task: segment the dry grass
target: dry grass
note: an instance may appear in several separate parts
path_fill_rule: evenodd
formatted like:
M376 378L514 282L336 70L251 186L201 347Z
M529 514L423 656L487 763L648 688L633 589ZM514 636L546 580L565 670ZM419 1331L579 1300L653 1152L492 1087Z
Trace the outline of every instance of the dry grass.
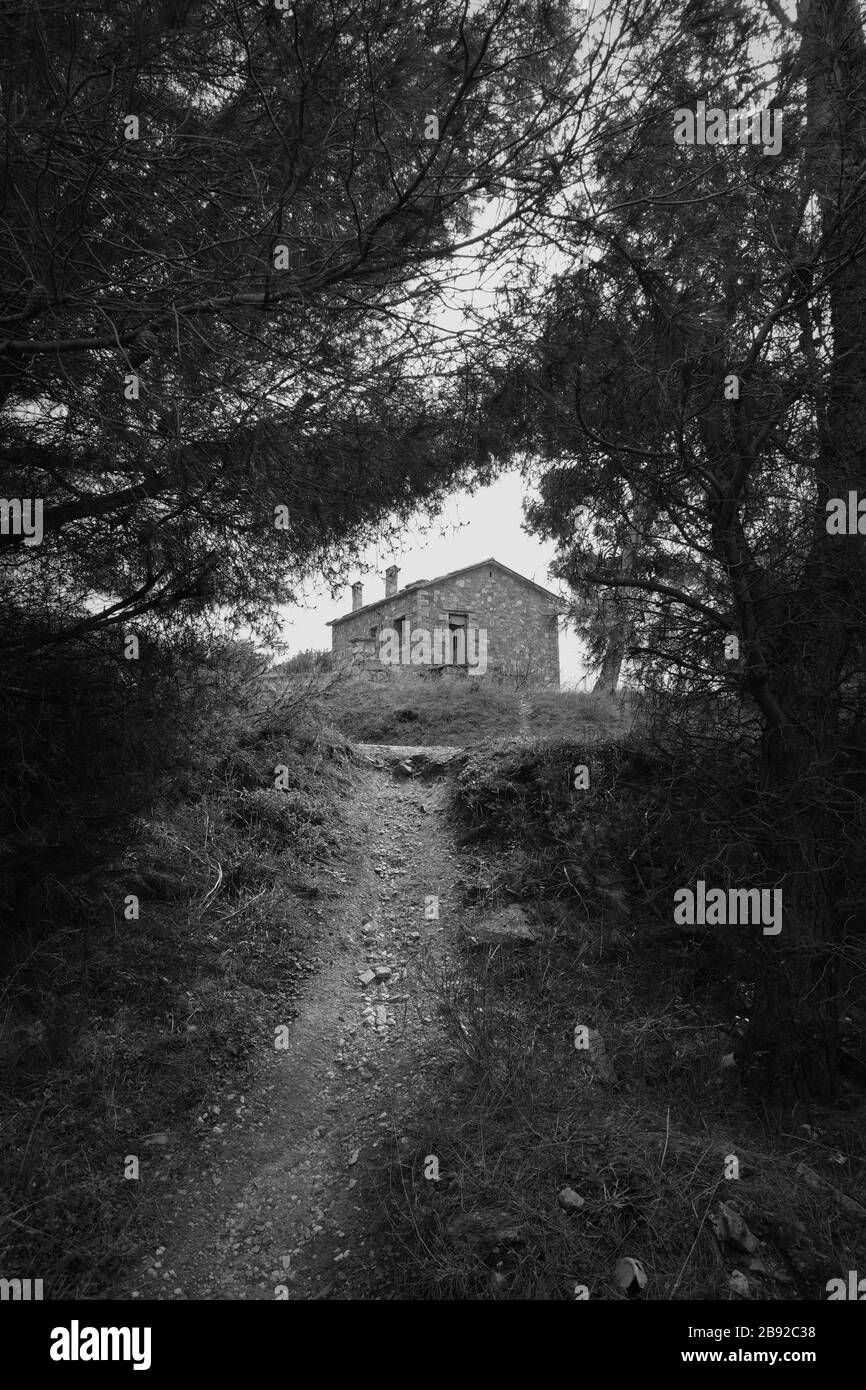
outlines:
M862 1264L862 1223L840 1209L832 1188L866 1200L863 1106L846 1113L806 1113L781 1122L755 1106L719 1063L732 1044L716 1004L693 987L688 960L655 959L657 943L634 940L598 958L597 944L586 934L582 942L548 944L523 957L487 952L439 980L439 999L451 1051L443 1059L442 1085L432 1085L415 1118L412 1150L395 1151L384 1188L378 1194L388 1211L395 1240L393 1274L401 1297L420 1299L569 1299L582 1284L592 1299L624 1299L613 1272L624 1256L640 1260L648 1276L646 1299L730 1299L732 1271L744 1271L756 1300L796 1300L826 1297L826 1281ZM721 1201L734 1205L759 1241L763 1272L750 1270L746 1253L720 1244L710 1223ZM610 1082L573 1043L578 1023L600 1031L617 1079ZM586 1200L581 1211L562 1211L556 1194L568 1185ZM795 1172L802 1161L832 1185L817 1193ZM440 1182L424 1180L428 1156L438 1157ZM740 1178L724 1177L729 1154L739 1157Z
M584 738L588 741L596 741L626 732L631 725L635 699L627 692L610 699L589 692L573 691L534 691L529 694L529 731L533 737Z
M343 680L333 685L326 695L326 707L333 723L355 741L381 743L446 744L471 747L486 739L521 735L525 737L573 736L578 727L590 740L627 727L630 717L630 700L609 702L582 692L516 689L513 683L492 678L448 676L428 677L389 671L384 680Z
M0 1052L3 1062L0 1116L4 1137L0 1174L0 1268L7 1276L43 1278L48 1298L79 1298L111 1294L114 1277L133 1253L172 1177L182 1142L209 1096L232 1080L242 1086L271 1035L274 1015L288 1019L320 934L328 893L319 886L322 866L345 857L341 811L349 754L344 742L295 710L290 719L274 714L263 721L245 710L232 729L221 719L220 741L190 774L189 797L139 822L137 837L123 857L85 877L70 869L55 889L56 919L16 942L17 957L0 994ZM137 1155L143 1180L124 1180L125 1156ZM139 920L125 920L123 904L130 893L139 897ZM290 789L274 789L275 764L288 766Z
M687 797L676 813L677 764L626 741L586 750L580 743L504 741L477 749L465 759L456 785L456 806L469 830L464 885L467 907L526 902L541 936L537 946L467 952L463 947L434 980L447 1046L412 1121L402 1122L414 1145L397 1151L376 1195L387 1211L393 1239L393 1276L402 1297L421 1299L571 1299L580 1284L594 1300L627 1298L614 1276L619 1259L639 1259L647 1273L646 1299L733 1299L732 1272L745 1273L752 1299L779 1301L826 1298L826 1282L861 1266L866 1204L866 1107L862 1087L844 1082L837 1107L797 1104L785 1109L747 1087L738 1068L721 1065L738 1048L752 988L748 954L734 935L680 931L670 925L670 882L683 882L691 812ZM718 1240L712 1224L722 1202L731 1204L760 1242L761 1269L749 1267L750 1254ZM599 1031L613 1072L574 1045L577 1025ZM594 770L592 794L572 796L567 772L582 753ZM556 1195L569 1186L585 1199L580 1211L562 1210ZM423 1177L429 1155L438 1157L440 1182ZM725 1177L729 1155L739 1157L739 1178ZM735 832L726 863L738 863L739 831Z

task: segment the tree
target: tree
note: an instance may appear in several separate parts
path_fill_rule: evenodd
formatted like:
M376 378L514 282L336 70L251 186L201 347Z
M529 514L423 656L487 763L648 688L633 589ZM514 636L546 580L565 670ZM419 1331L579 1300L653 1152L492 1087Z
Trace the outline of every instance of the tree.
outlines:
M97 820L100 841L148 802L175 745L185 747L180 713L201 714L196 692L208 688L210 657L227 636L272 636L278 607L313 570L336 585L367 540L396 531L420 503L434 507L475 458L474 407L457 331L443 313L467 259L486 267L516 251L526 212L556 177L542 157L554 134L579 103L570 90L571 9L567 3L489 3L473 9L451 0L403 5L390 0L300 0L290 9L271 0L126 0L84 8L70 0L36 0L0 12L3 177L0 228L0 687L6 733L0 765L0 838L15 867L4 901L27 895L27 847L75 843ZM39 537L21 525L25 507L39 514ZM112 781L136 783L135 795L115 795ZM503 212L474 225L484 203ZM480 462L470 482L481 482L491 466ZM52 762L67 770L52 786Z
M863 690L866 540L862 534L834 535L827 525L830 500L866 496L863 455L866 340L862 182L866 61L861 15L848 0L810 0L791 21L775 3L763 12L735 1L716 6L641 6L632 61L613 116L594 132L596 162L587 183L585 159L563 173L567 187L548 231L568 260L543 299L528 293L520 306L532 354L516 354L490 394L490 430L511 431L514 450L546 460L530 522L559 543L558 570L585 604L595 590L613 596L614 621L594 622L595 655L628 645L644 682L664 696L667 710L694 711L733 747L750 718L759 740L765 813L771 829L772 871L784 889L785 933L757 1004L756 1052L771 1038L775 1064L786 1050L804 1084L825 1076L841 1001L854 969L841 901L856 869L855 846L862 833L862 797L852 753ZM766 152L760 143L677 144L672 136L678 109L696 110L699 99L725 112L761 106L784 120L781 152ZM725 659L730 637L740 646L737 661Z
M0 16L6 159L0 243L0 459L5 497L42 500L44 541L29 549L13 527L0 534L3 584L29 612L52 607L52 642L170 612L230 606L251 618L291 595L292 583L316 566L336 578L346 558L391 511L395 524L420 500L434 504L470 454L465 380L443 363L436 311L460 247L480 241L470 228L472 203L518 187L569 108L567 5L489 4L470 14L458 3L401 6L385 0L322 7L311 0L288 9L255 0L212 0L89 7L48 0ZM481 240L507 242L514 209ZM94 591L112 598L100 614L88 600Z

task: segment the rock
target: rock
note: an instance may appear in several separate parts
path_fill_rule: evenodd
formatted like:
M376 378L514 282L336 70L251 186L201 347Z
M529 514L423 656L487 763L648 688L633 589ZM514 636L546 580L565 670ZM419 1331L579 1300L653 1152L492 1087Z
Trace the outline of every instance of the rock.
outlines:
M559 1206L565 1210L580 1210L585 1204L585 1199L570 1187L567 1186L558 1193L557 1198Z
M438 777L447 771L461 750L456 750L450 747L435 747L431 746L415 752L409 760L413 770L414 775L424 777Z
M862 1221L866 1215L866 1208L822 1177L813 1169L801 1161L794 1169L799 1177L813 1190L825 1193L832 1193L841 1208L850 1216Z
M378 966L373 968L376 981L385 981L391 978L392 972L391 967L385 966Z
M357 748L364 756L379 758L397 774L406 777L436 777L445 773L453 762L463 756L464 750L456 746L380 745L358 744Z
M376 978L376 973L372 970L368 969L359 974L359 979L362 985L365 987L373 983Z
M524 909L518 904L512 904L488 915L473 925L468 934L470 941L482 945L515 944L530 944L536 941L536 935L527 918Z
M748 1254L755 1254L760 1248L759 1240L748 1227L739 1212L727 1202L718 1202L718 1215L712 1220L719 1243L732 1246Z

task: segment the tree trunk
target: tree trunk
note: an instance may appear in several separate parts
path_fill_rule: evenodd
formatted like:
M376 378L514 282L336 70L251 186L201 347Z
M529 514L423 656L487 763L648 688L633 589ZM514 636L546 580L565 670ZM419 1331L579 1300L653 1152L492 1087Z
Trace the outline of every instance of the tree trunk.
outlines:
M616 693L625 652L625 637L620 628L612 637L603 657L600 673L593 687L593 692L610 698Z

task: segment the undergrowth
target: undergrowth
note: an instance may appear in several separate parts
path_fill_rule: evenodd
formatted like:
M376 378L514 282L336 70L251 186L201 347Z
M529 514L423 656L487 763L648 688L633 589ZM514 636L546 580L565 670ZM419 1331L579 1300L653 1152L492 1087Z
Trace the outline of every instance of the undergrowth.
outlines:
M273 1017L288 1019L320 936L329 894L322 869L345 858L343 812L350 752L340 734L326 731L311 711L246 707L215 713L189 757L175 797L138 816L122 851L98 866L69 864L31 889L42 910L32 924L5 940L5 975L0 993L0 1117L4 1138L0 1168L0 1271L7 1277L42 1278L49 1299L109 1295L175 1172L180 1139L195 1129L197 1113L228 1077L242 1085L272 1037ZM276 765L284 767L282 788L275 787ZM131 1178L130 1157L139 1163L138 1180Z
M471 949L463 944L433 979L445 1033L445 1053L412 1121L402 1120L414 1143L396 1149L376 1192L390 1219L397 1296L416 1299L715 1299L804 1300L826 1298L826 1282L862 1265L866 1196L863 1088L843 1078L837 1106L797 1103L785 1107L749 1085L741 1051L755 990L754 948L734 929L676 928L670 919L671 888L690 882L700 865L719 883L754 873L763 852L747 781L707 759L699 792L691 758L629 739L603 746L559 741L493 742L466 755L455 786L455 808L464 828L466 911L520 900L536 925L537 945ZM616 1268L623 1259L639 1260L648 1280L644 1289L622 1287ZM730 1238L739 1215L755 1240L751 1251ZM590 767L590 789L575 792L572 773L578 763ZM559 1200L567 1188L578 1196L572 1209ZM738 797L739 817L731 817L728 795Z

